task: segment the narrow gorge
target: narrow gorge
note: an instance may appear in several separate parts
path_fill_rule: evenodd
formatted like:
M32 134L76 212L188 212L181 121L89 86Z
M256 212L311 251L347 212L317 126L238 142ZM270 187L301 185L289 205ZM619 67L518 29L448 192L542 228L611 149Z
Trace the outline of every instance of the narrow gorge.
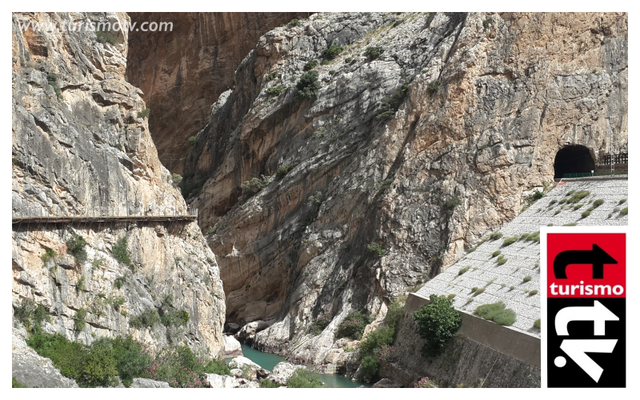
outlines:
M242 355L237 342L287 359L270 371L242 357L230 362L233 378L206 370L205 387L256 387L264 382L284 386L303 364L321 373L342 375L382 387L412 387L428 374L441 386L540 387L540 366L528 359L503 353L461 332L441 356L423 357L413 315L419 296L455 294L435 284L476 254L490 254L488 236L517 225L528 256L539 258L539 247L530 234L549 224L627 225L615 202L626 200L626 180L617 181L614 192L595 182L589 193L615 193L590 220L559 212L539 221L517 222L558 194L557 181L570 174L610 172L610 165L625 170L628 147L628 15L624 13L13 13L12 51L12 245L13 377L32 386L74 386L31 349L34 335L56 333L85 346L128 334L155 357L165 349L185 348L214 360ZM82 22L118 24L122 31L41 31L22 28L30 23L57 24ZM127 29L147 21L172 22L172 31L144 32ZM539 342L540 332L530 328L533 315L521 316L514 329ZM524 300L539 305L539 282L534 267L523 261L535 276ZM163 380L147 373L134 384L163 386ZM451 304L464 313L463 288ZM499 291L486 291L507 302Z

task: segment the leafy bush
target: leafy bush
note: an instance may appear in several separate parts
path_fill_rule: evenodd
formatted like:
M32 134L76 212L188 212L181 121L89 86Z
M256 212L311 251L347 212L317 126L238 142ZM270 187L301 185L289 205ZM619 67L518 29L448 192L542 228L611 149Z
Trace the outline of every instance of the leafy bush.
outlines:
M18 381L17 381L15 377L12 377L12 388L27 388L27 386L22 384Z
M350 312L344 320L339 325L335 335L337 340L338 339L343 337L347 337L353 339L358 340L362 337L362 333L364 329L369 322L368 316L356 310Z
M462 204L462 202L459 198L455 197L454 197L449 199L445 202L445 208L446 212L449 217L453 214L453 210L458 206Z
M366 56L371 60L377 59L384 51L381 46L375 46L373 47L368 47L365 51L365 56Z
M367 245L368 252L369 251L379 256L382 256L386 253L378 243L373 242Z
M281 74L278 73L274 71L270 73L266 75L265 74L264 81L267 82L268 82L277 78L280 78Z
M317 319L313 322L310 328L310 332L314 335L318 335L329 325L333 318L333 316L330 312L326 312L320 315L319 315Z
M532 196L527 199L528 206L529 205L531 205L544 196L544 193L543 193L538 190L536 190Z
M277 171L276 172L276 177L277 179L281 179L289 173L287 172L289 172L299 164L289 164L291 165L283 166L279 167Z
M162 314L160 318L161 323L166 326L183 326L187 324L189 320L189 315L187 311L183 310L174 310L166 311L163 309L161 309Z
M112 255L117 261L126 265L132 264L131 262L127 246L128 246L128 240L127 236L123 236L117 240L116 244L112 247Z
M392 345L394 338L394 328L387 326L382 326L377 329L367 334L367 336L361 341L360 346L360 353L361 357L369 355L374 355L374 350L383 346L384 345Z
M574 204L580 202L583 198L587 197L590 193L589 191L580 191L573 193L573 195L567 201L567 203L571 203Z
M145 109L139 112L138 111L137 117L140 118L148 118L150 114L150 108L145 108Z
M497 264L500 265L504 265L508 260L504 255L500 255L497 259Z
M502 251L498 250L494 252L493 252L491 256L491 258L497 257L497 256L501 254L501 252Z
M414 385L414 388L434 388L436 387L428 377L424 377Z
M343 47L334 45L327 49L323 50L321 54L325 60L330 60L328 61L335 59L344 49Z
M188 143L190 146L194 146L195 145L197 141L197 137L196 136L192 136L188 138Z
M41 257L41 259L45 264L54 259L57 257L57 253L53 250L49 248L45 248L45 252Z
M520 237L516 236L512 236L514 237L505 238L503 242L501 247L506 247L518 241Z
M101 43L105 43L116 44L117 42L118 36L117 32L113 33L108 31L96 31L96 37L98 42Z
M219 373L210 371L219 371L224 370L224 374L229 375L228 368L222 368L218 360L213 362L196 356L188 346L176 346L172 347L166 347L159 352L151 361L143 376L152 379L168 382L171 387L186 388L205 387L199 376L204 373Z
M87 253L85 247L87 243L83 237L79 235L75 234L66 242L67 248L69 253L73 255L75 259L78 264L83 264L87 259Z
M267 90L267 94L274 96L278 96L279 95L284 91L284 87L279 85L279 86L272 87L268 89Z
M304 368L299 368L301 369L297 369L287 382L287 387L292 388L319 388L323 387L322 383L316 373L308 369Z
M242 185L242 193L246 198L250 197L254 195L264 188L268 186L269 182L269 177L262 175L262 177L260 178L255 177L248 181L245 181Z
M439 88L441 84L440 80L438 80L436 79L428 84L427 88L428 92L432 95L438 92Z
M619 214L620 216L624 216L628 214L628 207L626 207L620 211Z
M86 320L87 310L84 308L80 308L82 309L77 310L73 318L74 322L74 330L77 332L82 332L84 329L86 325Z
M302 75L300 79L296 85L297 91L296 96L306 99L314 99L317 95L320 88L320 84L318 80L319 73L315 70L306 72Z
M478 316L485 319L493 321L501 325L509 326L513 324L516 320L516 316L515 312L511 309L506 309L504 302L499 302L495 303L482 305L476 308L474 315Z
M374 356L367 356L363 358L363 359L360 365L361 375L362 380L366 382L372 382L377 375L379 367L379 365Z
M581 215L581 216L583 219L588 217L589 216L590 216L591 211L589 210L584 211Z
M381 106L376 115L376 120L385 121L393 118L396 112L405 99L408 90L408 86L405 84L395 91L391 97L384 98L381 102Z
M47 80L49 85L53 88L57 98L62 100L62 94L61 89L58 82L58 76L56 73L50 72L47 76Z
M419 327L418 334L427 341L422 350L424 356L437 355L445 345L455 334L461 325L462 321L458 311L453 308L451 299L448 299L442 296L440 297L432 294L430 297L430 303L425 305L419 310L414 313L414 317Z
M304 71L309 71L317 67L318 63L318 62L314 60L311 60L307 62L303 68Z
M137 316L130 319L129 322L129 326L134 328L141 329L142 327L151 328L156 324L160 322L160 317L156 309L150 309L143 312Z
M599 199L594 201L592 206L594 209L598 207L603 204L604 204L604 200L603 199Z
M124 276L118 276L114 281L114 287L117 287L115 288L120 289L123 285L126 280L126 277Z
M533 326L535 329L540 330L541 328L541 319L538 319L534 321Z
M49 314L45 307L41 304L36 304L33 300L27 299L23 299L19 305L13 307L14 309L13 317L23 325L28 332L33 332L37 333L42 331L42 321L51 321Z
M279 386L279 385L270 379L266 378L261 380L259 386L261 388L278 388Z
M503 237L503 234L500 232L495 232L490 235L489 239L493 241L496 240L497 240Z

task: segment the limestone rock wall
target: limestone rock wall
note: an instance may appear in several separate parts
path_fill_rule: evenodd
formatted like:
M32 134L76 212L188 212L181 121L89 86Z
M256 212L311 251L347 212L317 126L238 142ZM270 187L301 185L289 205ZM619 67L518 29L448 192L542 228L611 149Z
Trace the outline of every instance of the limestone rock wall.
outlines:
M561 14L535 13L321 13L301 21L300 26L279 27L265 34L236 70L234 91L223 93L212 108L212 120L200 134L186 160L183 193L201 213L200 224L213 251L218 255L225 289L228 321L242 323L264 319L269 327L253 336L256 346L322 364L323 357L337 358L331 334L350 309L368 310L380 320L390 299L425 281L454 262L483 235L520 213L529 195L553 183L555 152L569 144L585 145L597 157L603 153L627 151L627 14L614 13ZM297 99L295 87L309 61L317 61L320 86L316 99ZM322 312L336 317L321 336L312 336L306 331ZM332 45L344 49L333 61L322 55ZM256 177L257 194L243 192L243 183ZM369 48L383 50L377 58Z
M143 90L144 99L151 112L149 119L150 130L157 147L160 160L172 172L182 174L183 160L190 148L188 138L197 134L209 121L212 105L222 92L233 87L234 72L240 62L254 46L260 36L276 26L287 23L293 19L307 17L308 13L285 12L281 13L270 12L202 13L191 12L181 13L139 12L129 14L133 23L141 27L144 22L169 22L173 23L171 31L132 31L129 36L129 53L127 59L127 77L129 82Z
M14 217L37 216L111 216L144 215L152 207L151 214L186 214L186 205L178 190L170 184L169 173L160 163L145 118L137 114L146 107L138 89L125 80L129 18L125 13L13 13L12 62L13 101L12 106L12 212ZM131 330L135 338L144 341L153 349L171 343L181 343L207 348L212 355L221 355L224 348L222 330L225 317L224 295L215 256L207 245L196 223L107 223L99 224L15 225L12 234L12 304L17 307L27 298L43 305L51 316L51 322L44 325L45 331L62 333L69 338L88 343L101 336L125 335L130 332L130 320L145 311L156 310L169 301L169 310L187 310L190 319L185 326L168 326L158 323L151 328L136 328ZM51 32L22 31L19 25L30 22L47 23L117 22L125 29L105 42L98 41L95 32L82 30ZM74 235L81 235L86 241L87 261L80 263L69 253L66 243ZM119 262L112 255L117 240L127 237L130 266ZM79 332L74 329L74 318L80 310L87 311L85 329ZM48 248L55 256L42 258Z

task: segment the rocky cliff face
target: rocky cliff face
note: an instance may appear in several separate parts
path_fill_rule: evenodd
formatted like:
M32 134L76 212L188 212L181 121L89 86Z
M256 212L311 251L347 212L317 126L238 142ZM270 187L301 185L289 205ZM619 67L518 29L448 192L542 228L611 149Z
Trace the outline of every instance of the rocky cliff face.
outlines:
M585 145L595 157L610 151L627 151L627 14L608 13L584 14L489 13L355 13L347 14L315 14L299 26L279 27L265 34L236 71L234 91L224 93L212 108L212 116L186 160L183 193L201 213L200 224L219 260L226 296L229 322L268 321L248 326L242 334L263 349L291 354L299 360L329 364L345 354L333 342L333 332L350 309L364 309L379 317L384 314L389 300L445 269L485 233L517 215L532 192L553 182L555 154L566 145ZM310 60L318 62L319 88L314 99L299 98L296 85ZM319 337L305 333L312 322L325 311L335 318ZM337 55L327 51L332 45L344 48Z
M108 216L186 214L186 203L168 178L170 174L160 163L145 118L139 113L145 109L140 90L125 81L129 17L123 13L26 13L13 15L12 68L13 99L12 108L12 212L14 217L57 216ZM129 334L155 348L171 343L181 343L207 348L212 355L221 355L223 348L222 326L225 318L224 296L215 257L207 245L196 223L178 222L156 223L117 223L108 220L97 224L15 225L12 234L12 303L17 308L28 299L45 307L52 320L44 326L45 331L60 333L88 344L96 337ZM119 23L124 29L119 32L106 34L83 30L52 32L24 31L18 26L29 22L48 23ZM132 327L130 323L145 312L153 314L163 307L169 316L182 311L188 312L188 322ZM86 243L84 256L74 257L68 243L79 235ZM87 322L84 329L76 329L78 319Z
M197 134L209 121L211 106L222 92L233 87L234 72L240 62L254 46L260 36L275 27L297 18L307 17L308 13L145 13L129 13L133 24L140 26L145 22L169 22L173 23L171 31L157 32L132 31L129 36L130 50L127 59L127 76L130 83L142 89L145 102L150 109L149 126L162 163L173 172L181 174L183 169L183 160L190 148L188 138Z

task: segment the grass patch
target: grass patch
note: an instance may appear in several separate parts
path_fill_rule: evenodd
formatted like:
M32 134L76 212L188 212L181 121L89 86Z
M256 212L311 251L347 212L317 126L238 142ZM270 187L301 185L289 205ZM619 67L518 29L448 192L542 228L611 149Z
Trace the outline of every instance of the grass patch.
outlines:
M321 54L324 59L330 61L335 59L344 49L343 47L333 45L327 49L323 50Z
M284 87L282 86L276 86L268 89L267 89L266 93L273 96L277 96L281 94L284 90Z
M519 240L519 238L518 236L515 236L511 237L505 238L501 246L502 247L506 247L511 245Z
M382 256L386 253L378 243L373 242L367 245L367 247L368 251L374 253L379 256Z
M288 165L279 167L277 171L276 172L276 178L280 180L281 179L285 177L290 171L298 165L299 164L292 164Z
M458 272L457 276L459 276L467 272L470 268L470 266L466 266L462 268L458 271Z
M619 212L619 216L623 216L628 215L628 207L626 207Z
M528 282L532 280L532 277L531 276L527 276L523 278L523 283L524 283Z
M584 191L580 191L573 193L573 194L567 201L567 203L576 204L574 203L579 203L581 200L590 195L590 191L586 191L582 190ZM569 194L570 193L566 194L569 195Z
M301 368L296 370L287 382L287 388L322 388L323 386L322 382L319 378L317 374L309 369L305 368Z
M96 38L99 43L105 43L116 44L117 42L118 36L117 32L113 33L108 31L96 31Z
M503 234L500 232L493 232L489 237L490 240L494 241L499 239L503 237Z
M148 118L150 114L150 108L146 108L141 111L137 113L137 117L140 118Z
M374 60L378 58L384 51L381 46L376 46L372 47L367 47L364 54L370 60Z
M538 319L534 321L533 326L536 329L540 331L541 329L541 319Z
M506 309L504 302L498 302L496 303L488 304L479 306L475 309L473 314L480 317L488 320L493 321L501 325L508 326L512 325L516 320L516 316L515 312L511 309Z
M502 255L500 255L497 260L497 264L500 266L505 264L508 260L507 258Z

